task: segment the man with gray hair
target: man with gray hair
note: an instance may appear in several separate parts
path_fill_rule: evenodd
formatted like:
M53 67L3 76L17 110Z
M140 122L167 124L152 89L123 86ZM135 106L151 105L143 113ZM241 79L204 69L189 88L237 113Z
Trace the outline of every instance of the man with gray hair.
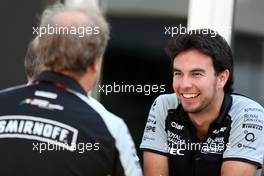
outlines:
M40 72L42 70L38 67L40 66L39 61L37 58L37 53L36 51L38 43L38 37L36 37L31 40L28 46L28 48L25 56L24 63L25 71L28 81L28 83L31 83L36 77Z
M43 71L38 75L30 85L0 92L0 156L0 163L1 175L10 176L14 175L41 176L73 175L78 176L86 175L99 176L141 176L142 174L133 141L123 120L105 110L104 107L86 94L92 89L98 78L100 70L102 57L109 37L109 27L102 14L97 11L86 10L79 8L55 4L44 11L41 18L38 41L36 49L38 63Z

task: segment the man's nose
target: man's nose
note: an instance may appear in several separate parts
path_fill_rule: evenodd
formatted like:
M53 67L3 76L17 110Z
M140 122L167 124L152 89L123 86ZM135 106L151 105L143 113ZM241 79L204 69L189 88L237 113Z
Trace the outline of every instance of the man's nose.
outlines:
M185 76L183 76L180 83L180 87L183 89L190 88L192 87L192 81L189 77Z

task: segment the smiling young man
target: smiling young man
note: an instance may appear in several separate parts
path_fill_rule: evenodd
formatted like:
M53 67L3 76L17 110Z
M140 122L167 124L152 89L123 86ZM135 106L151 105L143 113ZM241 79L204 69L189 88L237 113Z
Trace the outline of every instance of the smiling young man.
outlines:
M240 95L232 94L233 76L233 59L231 49L224 39L219 34L214 37L204 33L200 32L192 31L187 34L178 36L169 43L168 51L173 64L173 87L176 94L168 94L159 96L154 102L151 108L140 148L144 151L144 171L146 176L221 176L251 176L256 175L256 170L261 168L264 152L264 136L263 132L264 120L264 111L261 105L250 99Z

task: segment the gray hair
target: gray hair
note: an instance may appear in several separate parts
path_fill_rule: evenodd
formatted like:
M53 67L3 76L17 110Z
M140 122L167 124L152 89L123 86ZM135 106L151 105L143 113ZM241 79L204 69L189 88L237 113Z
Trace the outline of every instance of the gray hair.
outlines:
M36 51L38 43L38 38L36 37L31 40L28 46L28 48L25 57L24 62L25 72L28 79L29 80L33 80L41 71L39 67L39 60L37 58L37 51Z
M40 62L48 69L52 71L70 71L82 73L86 70L87 66L97 57L101 57L103 54L107 45L109 38L109 26L98 6L94 4L79 5L69 3L64 5L60 3L56 3L46 9L45 9L41 17L40 25L40 29L43 28L49 29L47 28L51 27L54 29L59 29L59 34L50 34L46 33L41 36L41 29L40 32L39 39L40 41L38 46ZM65 25L58 25L54 19L57 15L65 12L78 12L86 16L86 21L81 23L71 22L71 26ZM78 32L79 34L79 29L86 29L84 35L80 37L78 33L72 34L67 33L72 30L72 27L78 28ZM91 29L99 29L97 33L87 34L87 28L85 27L89 27ZM63 35L61 33L61 29L63 29ZM64 34L64 31L66 31L67 35ZM61 23L60 21L57 23Z

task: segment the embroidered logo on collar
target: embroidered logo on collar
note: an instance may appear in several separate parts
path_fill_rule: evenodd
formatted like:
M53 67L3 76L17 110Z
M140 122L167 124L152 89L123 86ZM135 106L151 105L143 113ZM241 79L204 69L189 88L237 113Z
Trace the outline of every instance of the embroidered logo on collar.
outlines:
M39 107L40 108L42 108L50 110L61 110L61 112L64 108L63 106L56 104L51 104L49 101L40 99L32 98L34 99L30 98L25 98L27 99L23 100L19 103L21 105L28 104Z

